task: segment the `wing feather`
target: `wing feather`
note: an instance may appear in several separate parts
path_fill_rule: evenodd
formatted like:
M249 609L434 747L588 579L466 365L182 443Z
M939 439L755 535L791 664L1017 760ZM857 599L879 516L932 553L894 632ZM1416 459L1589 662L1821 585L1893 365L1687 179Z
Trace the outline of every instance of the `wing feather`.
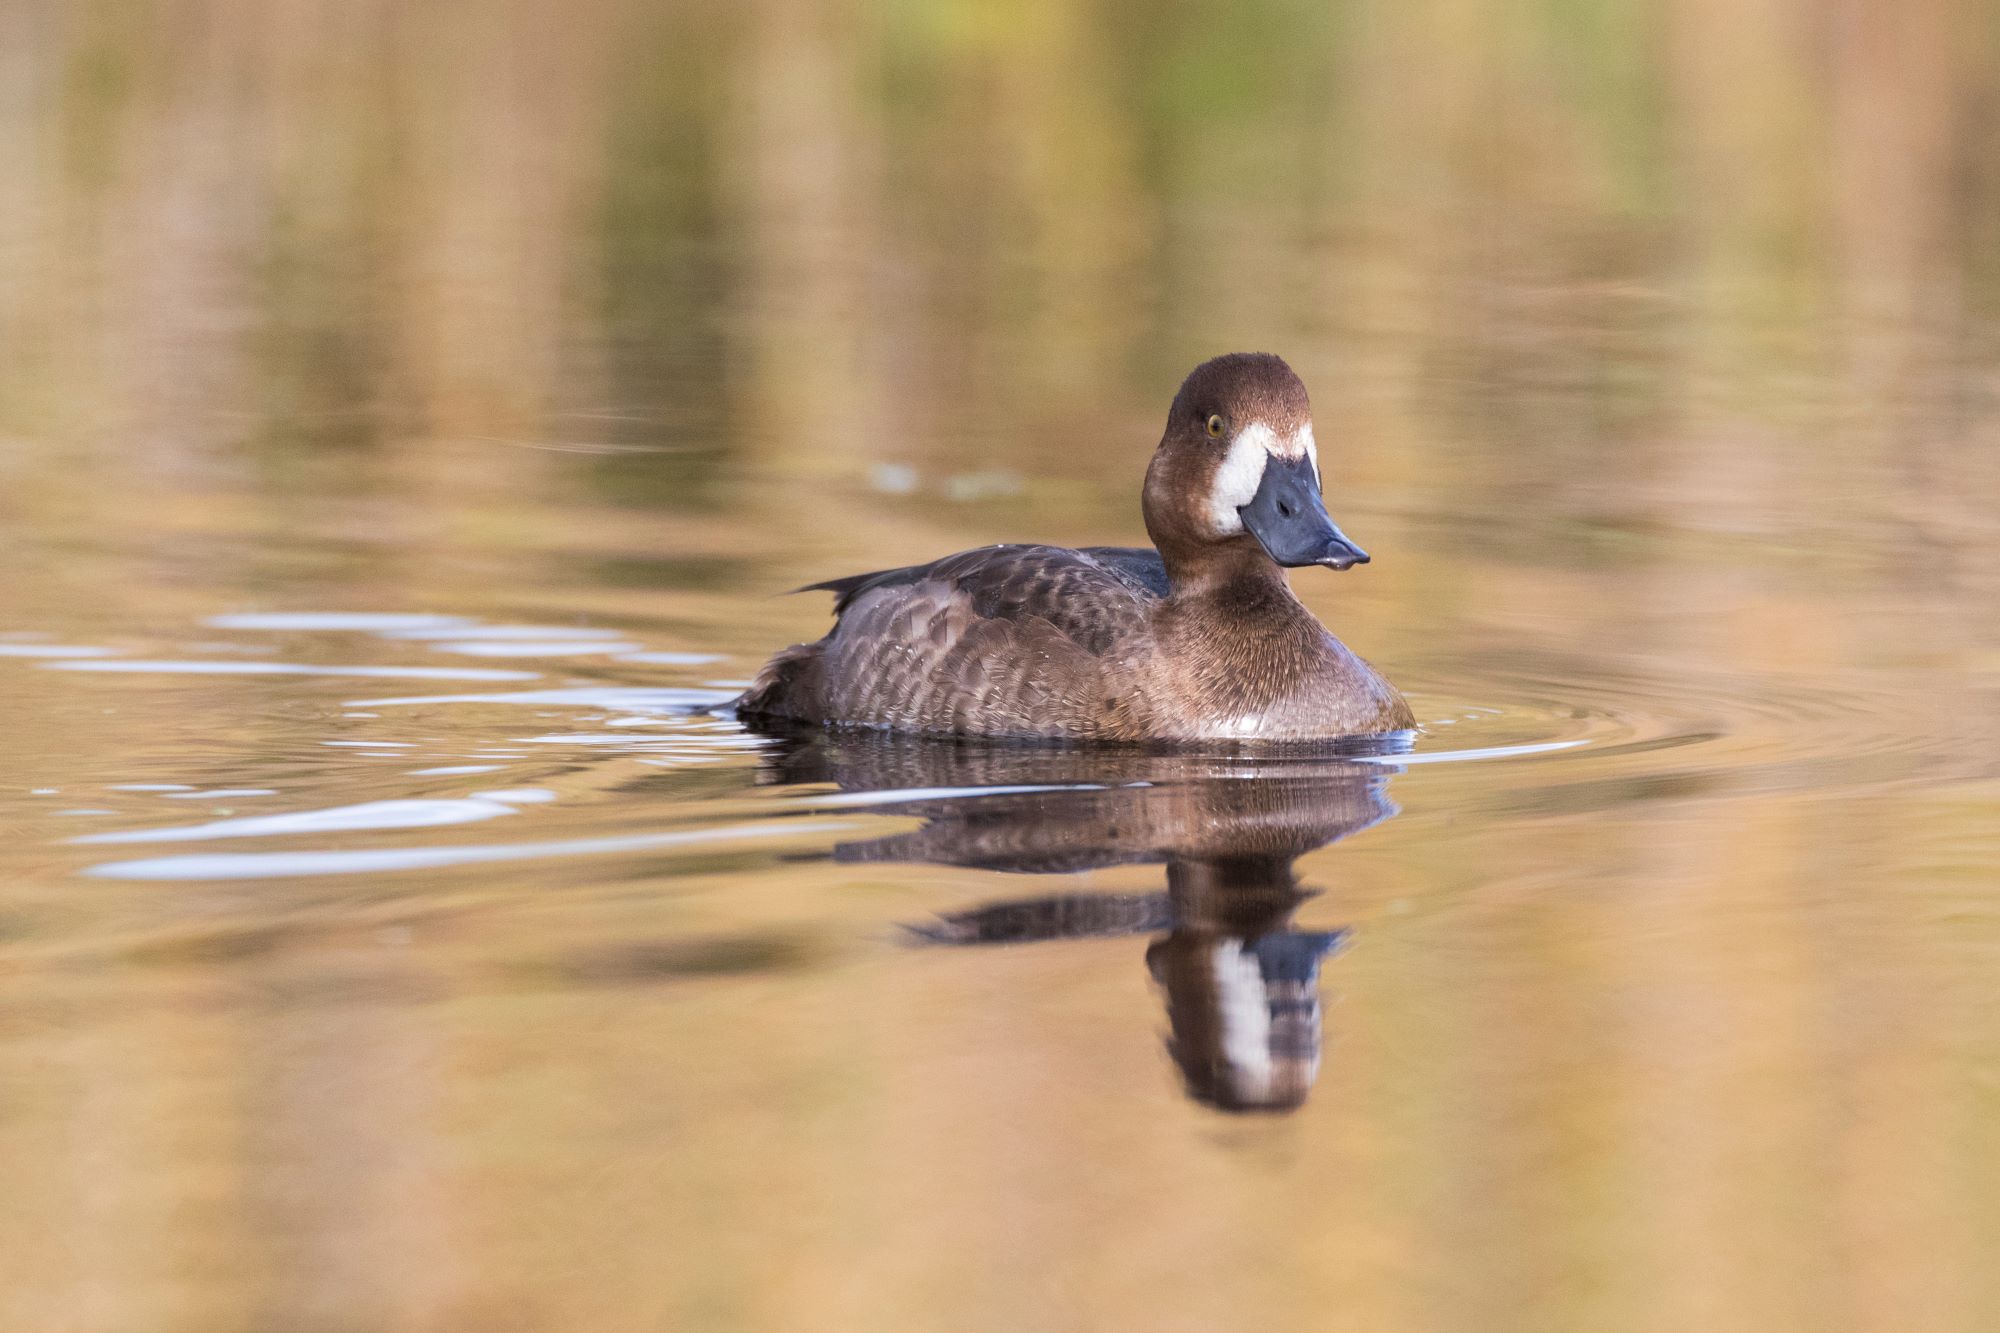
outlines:
M823 640L776 657L738 707L808 720L854 722L916 731L1044 736L1103 736L1115 729L1115 697L1121 650L1145 627L1151 605L1164 595L1165 576L1156 553L1139 548L1066 548L1016 545L979 548L923 565L860 574L809 586L835 593L836 624Z

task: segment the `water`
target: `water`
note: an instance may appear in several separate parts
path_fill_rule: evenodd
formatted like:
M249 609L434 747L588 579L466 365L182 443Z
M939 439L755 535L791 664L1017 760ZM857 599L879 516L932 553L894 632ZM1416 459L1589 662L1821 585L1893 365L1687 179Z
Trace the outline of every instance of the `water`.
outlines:
M587 5L328 14L309 34L221 6L23 11L0 54L0 982L0 1327L30 1329L1984 1329L2000 1320L2000 910L2000 305L1984 11L1922 4L1892 33L1800 3L1677 16L1699 62L1626 10L1180 14L1144 40L1084 9L991 20L949 6L806 22L782 6ZM1138 478L1180 374L1230 348L1281 350L1312 388L1333 513L1376 562L1297 578L1308 604L1409 694L1424 728L1408 745L1311 755L1114 753L750 732L717 709L773 649L824 629L825 599L786 588L1000 539L1136 543Z

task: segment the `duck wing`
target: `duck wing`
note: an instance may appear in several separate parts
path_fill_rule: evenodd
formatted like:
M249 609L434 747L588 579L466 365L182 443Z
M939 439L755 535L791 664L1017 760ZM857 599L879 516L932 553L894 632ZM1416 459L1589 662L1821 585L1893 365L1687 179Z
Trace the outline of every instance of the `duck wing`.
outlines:
M1143 630L1164 586L1164 571L1152 575L1138 549L1002 545L963 552L926 564L862 574L810 586L836 594L836 625L820 642L789 649L771 662L739 703L739 710L816 721L846 721L929 733L1075 737L1116 735L1120 703L1105 687L1120 647Z
M1159 599L1167 597L1170 591L1169 579L1159 552L1152 547L1083 547L1081 553L1092 558L1136 589Z
M1041 615L1098 653L1106 634L1114 635L1128 628L1127 613L1134 595L1144 601L1163 599L1170 589L1163 563L1153 548L1095 547L1078 549L1028 544L1002 544L961 552L929 563L854 575L807 585L796 591L830 591L836 595L835 614L838 619L865 593L943 580L973 600L977 613L991 620Z

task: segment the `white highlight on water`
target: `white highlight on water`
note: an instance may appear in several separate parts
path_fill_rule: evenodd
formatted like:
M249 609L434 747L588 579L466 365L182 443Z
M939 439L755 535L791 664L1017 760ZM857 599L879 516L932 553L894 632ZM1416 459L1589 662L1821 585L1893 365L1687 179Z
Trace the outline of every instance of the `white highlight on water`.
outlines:
M111 657L123 650L95 646L0 642L0 657L71 659Z
M394 799L300 811L223 819L195 825L98 833L72 840L84 844L109 844L194 841L231 838L280 836L335 831L373 831L440 827L479 821L514 813L512 804L495 796L475 797L463 799Z
M398 849L188 855L102 864L83 872L97 878L170 881L268 879L435 869L477 864L688 847L830 834L850 830L856 826L840 821L785 821L694 830L539 843Z
M600 640L618 640L625 637L622 631L606 628L553 626L514 624L483 625L460 622L455 626L390 629L382 637L401 640L429 641L435 640L470 641L535 641L540 642Z
M706 653L661 651L641 651L621 654L617 659L622 662L659 665L701 665L723 660L722 655Z
M733 696L721 692L669 687L605 687L564 688L529 691L418 696L350 701L352 706L380 707L464 703L482 703L524 705L576 705L600 707L610 711L677 710L715 706L727 703Z
M41 662L43 669L150 674L276 675L482 681L521 681L539 679L541 673L487 668L445 668L378 666L324 666L274 662L210 661L151 661L82 659Z
M469 641L435 642L428 645L436 650L481 657L546 657L620 654L638 649L638 644L624 641L566 640L532 641L524 640Z
M317 612L238 613L211 617L205 623L212 627L231 629L287 631L402 631L472 625L472 621L465 617L422 613Z
M1343 755L1343 759L1359 763L1371 763L1398 767L1410 764L1444 762L1463 762L1562 751L1588 745L1589 739L1571 740L1501 746L1478 749L1414 752L1390 755Z

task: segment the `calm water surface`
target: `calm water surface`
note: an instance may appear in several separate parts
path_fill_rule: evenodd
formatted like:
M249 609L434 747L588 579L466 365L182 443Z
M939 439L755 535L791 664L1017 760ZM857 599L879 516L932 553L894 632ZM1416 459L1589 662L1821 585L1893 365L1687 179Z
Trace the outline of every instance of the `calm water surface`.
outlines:
M1836 29L1810 71L1763 30L1702 32L1730 70L1659 53L1646 28L1510 19L1506 42L1381 15L1298 37L1291 13L1126 47L1108 16L995 28L905 17L804 26L770 5L644 13L593 5L405 27L360 8L306 40L214 5L115 24L29 19L0 112L0 559L0 1327L27 1329L1988 1329L2000 1324L2000 471L2000 350L1985 121L1954 119L1990 81L1991 53L1928 69L1954 9L1922 6L1913 65L1871 61L1882 35ZM1138 542L1137 484L1177 380L1199 357L1236 347L1283 351L1312 388L1332 510L1376 563L1295 580L1311 607L1409 693L1424 726L1407 744L1321 755L1103 753L748 731L717 708L775 647L822 632L825 602L786 588L999 539ZM1617 85L1538 92L1583 42ZM1355 74L1416 53L1441 73L1431 91ZM1749 118L1726 102L1744 84L1775 90Z

